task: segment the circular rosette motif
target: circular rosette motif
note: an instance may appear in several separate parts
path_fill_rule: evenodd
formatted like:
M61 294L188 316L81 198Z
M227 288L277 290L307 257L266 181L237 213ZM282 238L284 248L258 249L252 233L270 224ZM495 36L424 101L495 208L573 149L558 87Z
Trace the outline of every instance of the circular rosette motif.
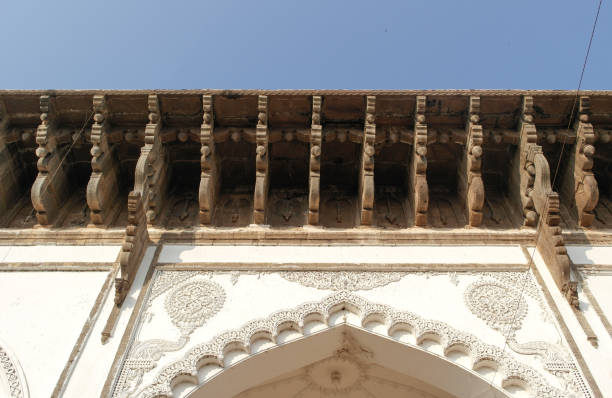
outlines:
M484 321L492 328L503 333L509 333L509 337L513 335L515 331L520 329L522 325L522 321L527 314L528 306L523 296L520 292L508 287L505 285L496 281L479 281L470 285L467 289L464 296L466 304L470 311L475 315Z
M225 293L221 286L215 282L200 280L194 280L176 287L167 297L165 303L166 310L174 325L180 329L183 335L189 335L194 329L203 325L205 321L215 315L223 306L225 299Z

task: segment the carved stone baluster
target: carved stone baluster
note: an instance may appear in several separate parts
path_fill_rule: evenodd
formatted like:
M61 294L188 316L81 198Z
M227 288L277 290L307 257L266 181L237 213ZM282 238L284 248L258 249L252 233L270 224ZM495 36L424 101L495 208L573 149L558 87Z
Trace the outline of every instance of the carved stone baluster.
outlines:
M374 146L376 133L375 114L376 96L367 96L366 113L362 146L359 186L359 198L360 220L360 225L371 225L373 216L374 194L374 158L375 150Z
M116 201L119 191L118 180L119 168L119 164L112 151L108 141L108 135L110 132L110 124L107 119L109 115L106 103L106 95L95 95L93 99L94 115L94 122L91 129L91 140L93 145L91 149L92 161L91 159L92 171L88 184L86 195L88 204L90 209L91 221L93 224L100 225L108 221L111 211L117 208Z
M581 97L579 107L579 117L575 124L576 136L576 145L573 157L570 161L574 166L573 175L573 184L567 185L574 189L574 195L579 224L582 227L590 227L594 219L594 211L599 199L599 193L598 184L592 171L593 165L593 158L595 151L594 143L596 139L593 127L589 121L590 107L590 101L589 97Z
M484 205L485 193L482 177L483 132L482 127L479 123L480 103L480 97L476 96L471 96L469 100L469 113L466 125L466 134L467 140L463 159L460 167L459 186L460 195L465 199L469 225L473 227L477 227L481 225L483 215L482 210Z
M254 224L265 224L265 212L268 194L269 178L268 134L268 101L267 96L258 96L258 121L256 129L256 176L254 198L254 213L253 220Z
M36 150L38 174L32 187L31 194L32 204L36 211L37 219L40 225L46 226L53 223L58 213L69 194L66 170L65 166L60 163L63 153L58 146L57 137L57 126L55 106L55 97L43 94L40 98L41 124L37 127L36 140L38 146Z
M426 103L426 96L417 96L415 110L413 157L410 167L410 180L411 192L410 199L414 214L414 222L416 226L427 226L427 215L429 198L428 195L428 186L426 174L427 164L427 128L425 115Z
M162 124L158 96L153 94L148 96L149 122L146 126L145 131L145 144L141 149L141 153L136 166L134 191L142 195L143 207L146 212L147 223L151 224L156 221L164 201L167 189L168 157L166 151L161 142L161 130Z
M200 222L203 225L210 225L213 217L220 180L218 172L218 167L215 152L215 144L213 134L214 124L213 95L203 95L202 99L203 103L203 122L201 126L200 138L201 142L201 176L199 192Z
M319 224L320 191L320 180L322 141L322 125L321 116L322 96L313 96L312 101L312 120L310 138L310 152L309 175L309 201L308 224L315 225Z

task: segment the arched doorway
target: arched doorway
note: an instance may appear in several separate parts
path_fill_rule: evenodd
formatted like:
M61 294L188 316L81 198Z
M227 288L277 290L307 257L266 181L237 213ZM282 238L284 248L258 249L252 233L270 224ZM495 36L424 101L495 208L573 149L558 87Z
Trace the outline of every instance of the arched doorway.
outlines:
M366 330L347 325L340 325L246 358L225 371L220 373L187 395L191 398L220 397L252 398L279 397L321 398L326 397L349 398L412 398L451 398L455 397L490 398L512 397L512 395L497 388L480 375L455 364L444 358L421 349L397 342Z

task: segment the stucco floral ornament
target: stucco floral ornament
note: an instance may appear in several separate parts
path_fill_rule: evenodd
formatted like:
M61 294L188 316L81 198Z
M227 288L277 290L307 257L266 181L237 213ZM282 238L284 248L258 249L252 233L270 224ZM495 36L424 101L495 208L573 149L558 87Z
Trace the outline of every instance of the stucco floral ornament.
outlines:
M296 282L308 287L312 287L325 290L346 290L350 291L361 290L367 290L384 286L390 283L398 281L407 273L403 272L363 272L327 271L297 271L293 272L284 272L279 274L288 281Z
M492 328L502 333L513 336L515 331L521 328L522 321L527 314L528 306L526 301L520 293L512 289L497 281L481 280L471 284L466 290L464 296L466 305L472 313L484 321Z
M196 328L204 324L205 321L214 315L223 307L225 300L225 293L221 286L215 282L202 280L199 279L190 281L174 289L167 297L165 303L166 310L173 324L180 330L183 335L189 335Z

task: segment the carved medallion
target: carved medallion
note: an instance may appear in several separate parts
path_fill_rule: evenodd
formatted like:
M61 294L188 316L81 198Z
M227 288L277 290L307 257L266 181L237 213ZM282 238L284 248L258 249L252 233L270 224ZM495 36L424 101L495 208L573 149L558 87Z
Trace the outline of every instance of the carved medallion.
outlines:
M527 314L528 306L522 295L500 283L495 281L477 281L469 286L464 295L466 305L472 313L484 321L492 328L503 333L507 333L512 336L515 331L521 328L522 321Z
M347 290L351 291L358 290L367 290L384 286L390 283L398 281L407 273L403 272L364 272L342 271L298 271L294 272L284 272L280 275L287 280L299 283L305 286L326 290Z
M220 285L212 281L194 280L177 287L175 290L170 293L165 302L165 308L172 321L181 331L182 335L188 335L196 328L204 324L205 321L217 313L223 306L225 299L225 293Z

